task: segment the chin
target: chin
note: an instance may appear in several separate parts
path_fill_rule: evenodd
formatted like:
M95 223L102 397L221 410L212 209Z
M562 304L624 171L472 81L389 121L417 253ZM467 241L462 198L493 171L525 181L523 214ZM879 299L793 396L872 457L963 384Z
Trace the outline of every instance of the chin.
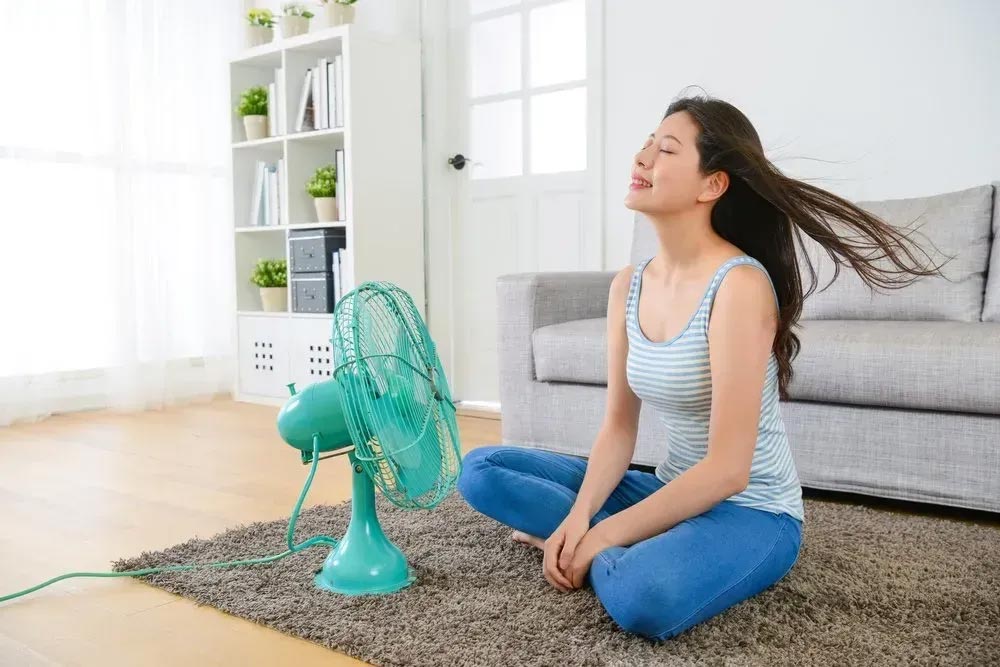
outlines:
M632 198L630 192L624 199L623 203L627 209L641 213L649 213L649 206L644 202Z

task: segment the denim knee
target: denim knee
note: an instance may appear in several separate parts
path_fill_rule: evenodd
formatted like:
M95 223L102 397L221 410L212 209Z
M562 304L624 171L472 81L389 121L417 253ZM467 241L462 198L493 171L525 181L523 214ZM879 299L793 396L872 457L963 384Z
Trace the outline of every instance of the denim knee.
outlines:
M613 620L625 631L652 640L663 640L674 636L686 628L683 622L685 618L681 615L687 612L688 607L679 603L667 606L654 606L663 604L662 599L645 603L641 602L641 596L635 596L635 600L628 603L620 604L614 613L607 609Z
M592 582L599 599L612 620L624 631L655 641L663 640L674 636L686 629L690 611L689 601L682 599L682 586L650 586L645 573L625 572L617 570L613 561L609 563L598 558L591 567L599 567Z
M465 454L462 460L461 470L455 486L462 497L473 507L477 507L476 493L485 486L483 482L484 473L492 464L484 459L496 448L492 446L484 446L472 450Z

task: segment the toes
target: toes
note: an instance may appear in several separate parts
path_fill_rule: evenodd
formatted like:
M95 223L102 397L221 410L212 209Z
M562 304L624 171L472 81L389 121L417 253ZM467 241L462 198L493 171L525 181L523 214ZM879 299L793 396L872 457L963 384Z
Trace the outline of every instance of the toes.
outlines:
M527 544L539 548L543 548L544 543L541 539L516 530L512 534L512 539L517 542Z

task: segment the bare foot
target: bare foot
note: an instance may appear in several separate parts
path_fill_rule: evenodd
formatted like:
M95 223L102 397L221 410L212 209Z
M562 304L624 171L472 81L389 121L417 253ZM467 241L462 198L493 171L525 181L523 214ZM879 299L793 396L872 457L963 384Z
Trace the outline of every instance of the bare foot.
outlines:
M533 536L521 531L515 530L512 534L512 539L517 542L525 543L540 549L544 549L544 540L541 538Z

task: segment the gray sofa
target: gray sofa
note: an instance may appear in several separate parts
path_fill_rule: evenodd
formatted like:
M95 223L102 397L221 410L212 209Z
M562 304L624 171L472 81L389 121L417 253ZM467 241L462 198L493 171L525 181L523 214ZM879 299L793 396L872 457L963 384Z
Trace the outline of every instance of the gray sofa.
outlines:
M833 274L831 261L813 245L803 250L813 258L821 280L816 291L805 303L797 330L803 348L793 363L794 377L781 410L803 487L843 491L883 497L1000 512L1000 182L929 197L857 203L897 226L913 222L943 253L957 256L944 270L945 278L925 278L904 289L872 294L851 269L842 269L837 281L823 291ZM497 284L502 442L587 457L603 418L607 378L606 309L610 282L616 271L527 273L500 276ZM654 466L665 456L665 427L643 406L633 464ZM630 257L632 265L657 253L657 241L648 221L636 215Z

